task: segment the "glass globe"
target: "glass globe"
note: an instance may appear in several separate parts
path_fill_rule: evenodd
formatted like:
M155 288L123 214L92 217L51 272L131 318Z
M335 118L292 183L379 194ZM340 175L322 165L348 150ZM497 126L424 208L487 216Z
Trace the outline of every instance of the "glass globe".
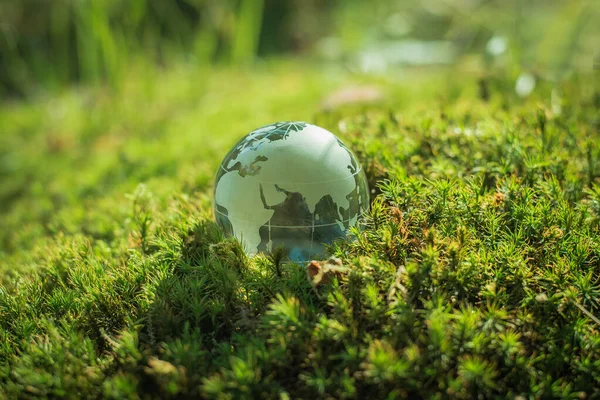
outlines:
M359 216L369 205L368 185L364 172L353 153L332 133L320 127L303 122L279 122L255 130L240 140L224 158L217 172L214 189L214 209L216 220L227 233L239 239L247 253L269 252L281 245L287 249L290 260L300 262L324 257L325 245L347 235L349 228L356 224Z

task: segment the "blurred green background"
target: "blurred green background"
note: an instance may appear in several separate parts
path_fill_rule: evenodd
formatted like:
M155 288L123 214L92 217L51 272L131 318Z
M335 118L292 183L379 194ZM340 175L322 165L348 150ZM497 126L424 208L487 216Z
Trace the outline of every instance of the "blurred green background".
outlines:
M118 88L123 82L127 67L135 62L164 68L181 61L202 65L248 64L263 58L293 55L319 62L335 63L351 71L361 73L389 73L405 66L468 63L484 69L497 66L518 77L524 71L540 79L559 80L573 70L592 69L600 37L598 1L534 0L530 1L468 0L370 0L44 0L1 0L0 5L0 96L13 98L82 82L101 83Z

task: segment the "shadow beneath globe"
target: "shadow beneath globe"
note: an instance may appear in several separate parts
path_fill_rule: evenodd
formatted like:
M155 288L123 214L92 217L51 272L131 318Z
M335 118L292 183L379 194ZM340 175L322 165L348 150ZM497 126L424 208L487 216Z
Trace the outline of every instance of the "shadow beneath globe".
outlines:
M179 354L177 362L187 368L202 371L217 361L210 357L211 350L226 343L229 347L238 333L248 333L261 329L261 318L278 294L297 297L302 303L318 307L325 306L312 289L304 265L286 262L286 255L279 249L268 255L260 254L251 260L236 239L225 235L221 228L211 220L203 220L182 236L179 251L168 254L161 261L169 264L168 272L162 276L153 291L154 298L142 320L144 326L140 334L140 341L164 348L181 349L182 344L197 347L192 354Z
M198 331L203 338L219 341L230 336L233 327L232 318L239 289L239 274L246 268L247 258L238 242L225 236L217 224L209 220L202 221L181 237L180 251L167 261L171 264L167 274L163 276L155 290L153 302L148 310L146 331L151 342L159 342L183 335L185 326Z

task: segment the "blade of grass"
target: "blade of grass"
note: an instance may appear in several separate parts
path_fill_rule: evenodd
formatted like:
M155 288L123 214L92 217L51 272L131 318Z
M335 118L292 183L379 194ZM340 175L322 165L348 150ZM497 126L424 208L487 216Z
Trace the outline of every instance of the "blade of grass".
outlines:
M243 0L240 7L239 14L235 28L235 35L233 40L232 59L233 63L242 63L252 61L257 53L262 23L262 19L264 8L264 0Z

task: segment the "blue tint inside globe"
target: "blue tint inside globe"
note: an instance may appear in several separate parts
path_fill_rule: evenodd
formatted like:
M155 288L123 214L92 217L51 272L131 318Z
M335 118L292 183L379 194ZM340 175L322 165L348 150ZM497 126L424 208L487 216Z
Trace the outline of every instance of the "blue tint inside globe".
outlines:
M350 227L356 224L361 213L368 208L369 200L368 187L364 172L352 152L332 133L316 126L301 122L280 122L255 130L239 141L225 157L217 173L215 185L215 215L217 221L227 233L238 238L248 253L269 252L282 245L287 250L290 260L301 262L325 257L325 246L340 238L346 237Z

